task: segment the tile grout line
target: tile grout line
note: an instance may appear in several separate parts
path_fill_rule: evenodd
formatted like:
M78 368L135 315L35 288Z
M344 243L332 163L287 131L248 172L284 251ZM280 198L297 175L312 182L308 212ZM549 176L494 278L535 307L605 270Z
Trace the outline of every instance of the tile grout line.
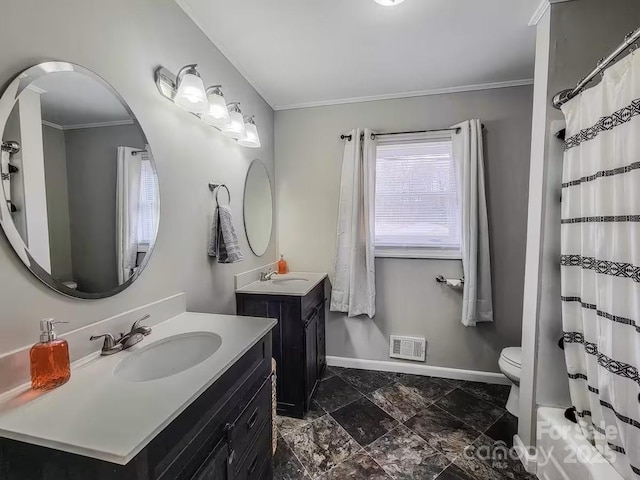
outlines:
M478 395L470 391L465 389L462 385L456 388L458 388L462 390L464 392L478 399L490 404L495 407L500 408L506 412L506 408L503 406L501 406L503 402L500 399L500 405L499 405L493 402L498 400L497 398L492 396L492 401L486 399L481 397Z
M302 468L307 477L308 477L313 480L313 477L311 476L303 462L301 461L294 450L289 444L286 439L284 435L281 435L284 442L287 447L291 453L298 462Z
M338 372L335 372L334 375L337 376L344 381L353 388L359 393L364 396L367 397L368 394L361 391L359 388L346 378L342 377ZM382 388L385 388L392 384L397 383L397 381L392 380L387 377L389 379L390 383L387 384L375 389L371 392L376 391ZM374 372L383 373L381 374L390 373L394 373L392 372L385 372L373 371ZM372 370L363 370L366 371L370 371Z
M369 446L377 441L381 438L400 428L400 426L404 426L402 422L399 422L395 427L388 431L388 432L369 444L368 446ZM369 454L369 455L378 466L384 471L387 476L393 480L395 480L395 477L391 476L386 470L377 460L373 455ZM415 433L406 427L412 434L414 434Z
M355 452L351 455L341 462L337 463L336 465L325 472L324 471L321 475L323 475L329 472L340 465L346 462L357 454L363 452L368 455L363 446L353 438L331 414L331 413L327 412L327 414L350 439L361 449ZM318 478L320 475L318 476L313 478Z
M468 427L478 432L482 435L484 435L486 431L503 416L504 416L504 413L493 423L483 431L471 425L467 422L457 416L453 413L446 409L438 405L437 406L435 401L431 406L434 406L445 412L455 418ZM477 399L478 397L473 396ZM448 392L450 393L454 392L452 391L453 392Z

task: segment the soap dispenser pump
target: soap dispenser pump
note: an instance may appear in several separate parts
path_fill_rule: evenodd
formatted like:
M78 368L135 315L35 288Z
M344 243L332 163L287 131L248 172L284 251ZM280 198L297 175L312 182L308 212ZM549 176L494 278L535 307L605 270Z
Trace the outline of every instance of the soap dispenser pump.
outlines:
M31 378L32 388L36 390L47 390L55 388L67 382L70 377L70 363L68 343L65 339L58 339L55 330L55 324L64 323L69 323L52 319L45 319L40 321L40 342L31 347L30 354Z

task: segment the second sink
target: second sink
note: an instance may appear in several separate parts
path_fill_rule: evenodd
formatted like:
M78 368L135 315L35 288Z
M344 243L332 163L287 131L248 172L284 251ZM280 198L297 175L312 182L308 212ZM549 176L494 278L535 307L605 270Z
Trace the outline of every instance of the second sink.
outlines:
M195 366L211 357L220 347L223 339L217 334L208 332L192 332L169 337L150 344L131 354L118 363L114 370L114 376L132 382L145 382L170 376L179 373Z

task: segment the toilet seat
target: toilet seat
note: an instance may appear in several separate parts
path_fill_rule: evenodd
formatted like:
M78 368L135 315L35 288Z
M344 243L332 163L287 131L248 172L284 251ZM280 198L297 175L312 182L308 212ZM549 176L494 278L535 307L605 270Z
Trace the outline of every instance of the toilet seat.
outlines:
M522 351L521 347L509 347L502 350L500 358L503 362L514 368L521 369L522 363L521 365Z

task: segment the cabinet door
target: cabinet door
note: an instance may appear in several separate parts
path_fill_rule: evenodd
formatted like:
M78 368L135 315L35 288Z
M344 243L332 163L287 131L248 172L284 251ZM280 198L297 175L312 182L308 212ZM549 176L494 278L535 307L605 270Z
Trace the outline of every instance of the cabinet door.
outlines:
M305 398L307 409L309 408L311 402L311 398L315 390L318 374L317 358L318 352L317 348L318 326L318 312L316 309L311 318L305 324L304 332L305 342Z
M232 469L229 463L229 452L226 440L217 444L217 445L192 478L192 480L233 480Z
M317 343L317 358L318 380L320 380L324 374L326 366L326 345L325 322L326 318L325 311L325 302L323 301L320 306L318 314Z
M299 306L295 301L273 301L268 301L269 318L278 318L278 324L273 330L273 356L277 364L277 396L278 408L284 411L298 410L302 414L304 401L303 374L303 346L301 333L302 329Z

